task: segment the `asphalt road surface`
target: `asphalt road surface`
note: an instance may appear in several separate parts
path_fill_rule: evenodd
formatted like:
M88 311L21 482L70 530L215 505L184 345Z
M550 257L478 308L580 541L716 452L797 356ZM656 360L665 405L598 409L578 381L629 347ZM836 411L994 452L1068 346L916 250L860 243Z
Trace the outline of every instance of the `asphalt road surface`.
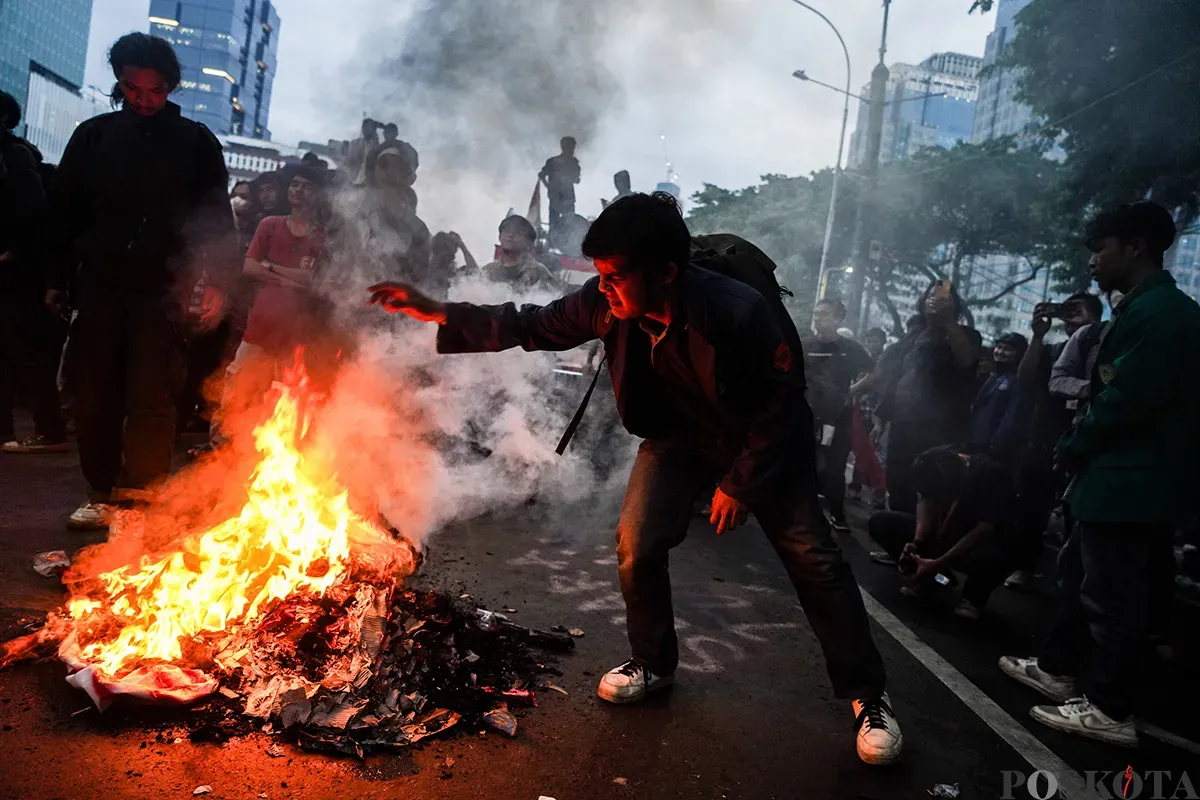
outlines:
M841 541L862 585L907 745L903 763L889 768L867 767L856 758L850 707L832 696L819 649L772 550L753 524L718 539L705 521L696 521L689 538L672 556L672 571L683 661L676 686L639 706L611 707L593 693L600 674L628 657L612 542L619 497L598 497L581 509L526 509L457 525L433 536L421 583L465 593L494 609L515 607L514 620L533 626L565 625L586 631L573 654L562 658L560 684L569 694L541 691L539 708L520 711L520 731L512 741L467 730L426 742L404 755L372 756L361 762L285 747L281 758L266 752L279 740L259 733L218 744L196 744L91 708L87 697L65 684L63 666L50 660L0 672L0 798L186 798L200 785L212 786L211 798L480 798L517 800L603 798L833 798L871 800L926 797L935 784L957 784L961 798L1030 797L1023 777L1044 768L1074 797L1119 797L1128 765L1139 777L1127 797L1152 797L1152 769L1168 798L1185 779L1200 789L1200 747L1167 733L1195 740L1196 700L1195 616L1182 615L1175 622L1179 654L1172 664L1157 663L1145 684L1145 719L1155 727L1133 751L1058 735L1029 720L1027 711L1040 698L1002 677L995 664L999 654L1032 652L1055 602L1048 584L1026 594L999 589L983 620L973 625L952 617L949 602L916 602L899 595L900 576L867 560L862 521ZM7 638L64 600L60 586L33 573L31 561L38 551L76 548L99 537L67 532L62 522L83 494L75 454L0 457L0 636ZM1102 784L1089 790L1087 771ZM1033 796L1045 796L1044 775Z

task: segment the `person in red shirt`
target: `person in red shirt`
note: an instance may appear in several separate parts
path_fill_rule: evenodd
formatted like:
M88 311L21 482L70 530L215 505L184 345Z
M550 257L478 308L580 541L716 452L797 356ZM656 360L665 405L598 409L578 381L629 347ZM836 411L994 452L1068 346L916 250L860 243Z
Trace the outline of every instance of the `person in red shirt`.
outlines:
M261 222L246 253L243 275L260 283L249 317L243 339L230 370L236 373L247 359L262 355L278 358L288 355L293 347L304 342L312 328L315 299L311 287L324 250L326 230L314 220L322 178L309 169L303 167L292 179L286 194L292 209L287 216L269 216Z

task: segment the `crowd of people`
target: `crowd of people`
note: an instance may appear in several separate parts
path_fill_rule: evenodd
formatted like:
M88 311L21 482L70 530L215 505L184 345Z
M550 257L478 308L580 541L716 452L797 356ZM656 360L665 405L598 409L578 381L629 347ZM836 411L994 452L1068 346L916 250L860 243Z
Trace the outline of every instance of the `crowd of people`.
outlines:
M833 525L847 531L844 497L854 421L874 429L873 448L856 449L856 481L864 461L885 461L886 505L877 497L867 521L868 535L881 547L870 558L909 577L901 592L916 599L951 595L956 617L976 621L999 586L1019 589L1032 584L1048 537L1059 549L1055 568L1060 600L1052 632L1038 657L1002 658L999 668L1057 703L1033 708L1033 717L1049 726L1123 745L1138 741L1132 715L1138 666L1148 650L1163 642L1175 589L1176 542L1183 553L1195 550L1195 517L1186 500L1193 476L1187 456L1198 431L1187 407L1196 382L1191 368L1200 342L1200 310L1162 267L1177 232L1168 210L1144 201L1099 214L1085 233L1093 278L1113 310L1106 321L1101 296L1085 292L1034 306L1028 339L1016 331L999 336L988 354L952 286L937 281L922 297L905 336L880 353L875 330L872 355L837 330L846 310L838 300L819 300L813 319L814 340L806 350L812 404L822 438L822 486ZM1061 537L1048 532L1056 509L1063 520ZM1066 339L1045 341L1057 320ZM963 581L958 592L943 589Z
M340 255L367 272L374 304L438 326L438 351L563 350L602 340L619 414L627 430L642 439L618 528L619 579L626 606L631 658L603 676L597 694L612 703L633 703L673 682L678 661L667 554L684 539L695 499L713 492L707 510L719 533L737 527L752 512L780 556L824 653L833 692L853 703L859 755L870 764L896 761L903 743L857 584L831 533L847 530L847 465L854 453L853 487L873 486L868 533L882 548L871 557L908 575L904 593L920 597L962 580L954 613L976 620L999 585L1025 586L1038 567L1050 517L1061 504L1066 534L1057 562L1060 603L1052 634L1038 657L1005 657L999 668L1058 703L1035 708L1034 717L1056 728L1120 744L1136 742L1131 698L1144 643L1167 614L1175 532L1186 521L1196 421L1187 404L1197 395L1192 366L1200 356L1200 311L1162 268L1176 229L1167 210L1145 201L1100 214L1087 232L1093 276L1109 298L1113 319L1104 322L1100 297L1086 293L1034 309L1031 341L1016 332L999 337L987 359L954 286L939 280L922 295L904 336L889 347L884 330L868 330L862 347L843 327L847 308L834 298L817 301L805 347L780 302L769 258L734 236L697 268L694 242L673 197L632 193L627 172L614 177L618 195L591 223L574 213L580 169L570 137L538 176L549 192L553 249L592 260L598 277L547 306L481 306L446 301L453 278L471 273L519 292L567 288L537 249L541 231L527 218L513 214L501 221L496 259L480 266L456 232L431 233L417 213L418 153L393 126L366 119L343 168L332 169L315 155L230 189L218 141L167 99L180 80L179 64L168 42L130 33L110 49L118 111L80 124L56 171L11 132L21 117L16 101L0 95L0 440L8 452L29 453L66 450L67 429L58 384L60 361L89 496L69 518L73 528L104 528L116 506L143 503L170 470L176 429L203 405L201 383L210 375L273 374L300 344L338 338L323 285ZM19 440L12 426L12 398L19 393L33 408L35 433ZM1069 338L1054 345L1045 341L1056 318Z

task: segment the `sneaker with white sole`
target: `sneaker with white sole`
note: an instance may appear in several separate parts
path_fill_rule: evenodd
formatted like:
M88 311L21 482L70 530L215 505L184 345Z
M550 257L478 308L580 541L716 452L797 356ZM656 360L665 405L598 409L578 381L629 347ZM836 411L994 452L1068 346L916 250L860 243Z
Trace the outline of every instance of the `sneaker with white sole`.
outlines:
M1132 716L1122 720L1115 720L1103 712L1085 697L1071 698L1061 706L1034 706L1030 712L1031 716L1040 723L1059 731L1078 735L1123 747L1135 747L1139 744L1135 721Z
M977 621L981 615L981 610L972 603L964 598L960 600L954 609L954 614L959 618L970 621Z
M831 518L831 527L834 532L845 534L851 533L851 529L847 521L843 518Z
M88 501L75 510L67 520L67 527L76 530L101 530L108 529L116 508L110 504Z
M1017 681L1038 691L1046 697L1060 703L1064 703L1077 694L1074 677L1052 675L1039 667L1037 658L1022 658L1010 656L1002 656L999 661L999 667L1005 674Z
M1028 587L1033 581L1034 576L1029 570L1016 570L1010 574L1004 583L1005 587L1011 589L1020 589Z
M885 551L879 550L881 551L872 551L868 554L871 561L877 564L888 566L897 566L897 560L891 556Z
M903 737L897 720L891 708L889 696L885 693L878 698L865 700L857 699L852 701L852 707L856 717L855 724L857 732L857 751L860 758L864 763L875 765L885 765L893 763L900 758L903 748Z
M6 453L17 454L68 453L71 448L65 439L52 439L39 434L32 434L24 439L7 441L0 445L0 450Z
M631 659L611 670L602 677L597 690L598 697L614 704L631 704L642 700L651 692L673 685L673 675L659 676L652 673L644 666Z

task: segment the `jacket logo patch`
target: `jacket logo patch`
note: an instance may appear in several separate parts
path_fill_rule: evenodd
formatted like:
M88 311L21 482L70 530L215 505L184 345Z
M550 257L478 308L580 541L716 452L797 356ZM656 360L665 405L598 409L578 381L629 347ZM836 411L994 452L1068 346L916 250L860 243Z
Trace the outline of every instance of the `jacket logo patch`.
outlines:
M1105 364L1098 367L1098 373L1102 382L1106 385L1115 377L1115 368L1111 365Z
M775 369L782 372L787 372L791 371L793 364L793 355L786 343L780 343L774 354L773 363Z

